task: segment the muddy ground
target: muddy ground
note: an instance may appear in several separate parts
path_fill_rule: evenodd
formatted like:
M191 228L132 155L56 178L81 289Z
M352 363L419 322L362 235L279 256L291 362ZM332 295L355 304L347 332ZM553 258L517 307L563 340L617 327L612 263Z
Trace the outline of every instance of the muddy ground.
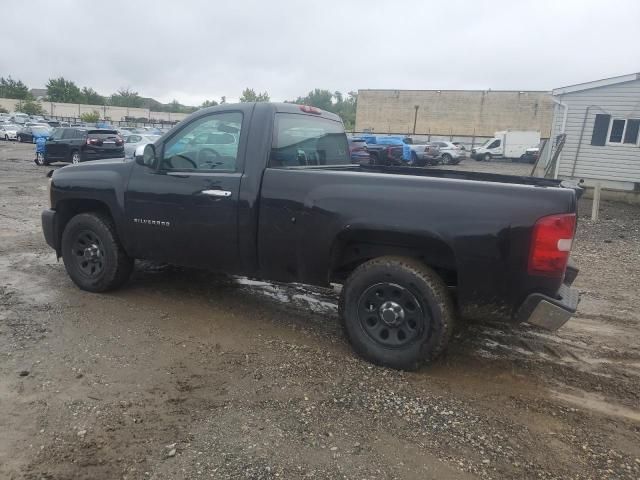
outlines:
M640 479L640 208L605 202L598 224L589 221L590 202L583 200L574 257L582 271L575 283L582 293L578 316L554 335L524 325L516 328L487 324L462 324L444 358L412 374L375 367L353 355L338 326L335 291L280 285L140 263L129 285L116 293L96 295L77 290L44 242L39 224L40 209L47 207L46 170L32 164L32 145L0 144L0 479L188 479L197 478L436 479L515 478ZM461 167L527 173L528 165L465 163Z

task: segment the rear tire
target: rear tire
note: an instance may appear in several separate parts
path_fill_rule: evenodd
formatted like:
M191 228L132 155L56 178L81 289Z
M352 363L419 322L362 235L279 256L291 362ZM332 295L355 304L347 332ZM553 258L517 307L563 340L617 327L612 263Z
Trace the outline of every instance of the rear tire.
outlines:
M91 292L102 292L118 288L127 281L133 269L134 260L127 255L119 241L113 222L108 216L98 213L83 213L75 216L67 223L62 236L62 255L66 271L72 280L80 289Z
M389 256L376 258L361 265L352 273L345 283L340 298L339 309L345 333L355 351L363 358L377 364L397 369L414 370L422 363L435 359L444 351L452 334L454 323L454 310L451 298L443 281L434 271L416 259Z
M447 154L445 154L442 156L442 160L444 164L449 165L453 164L451 155Z

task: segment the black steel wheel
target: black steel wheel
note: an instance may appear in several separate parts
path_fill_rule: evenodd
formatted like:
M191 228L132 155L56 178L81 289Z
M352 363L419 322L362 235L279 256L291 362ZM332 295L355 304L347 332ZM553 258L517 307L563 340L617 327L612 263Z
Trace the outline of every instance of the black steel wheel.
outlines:
M354 349L362 357L374 363L398 369L414 370L422 363L436 358L445 350L452 332L454 323L454 309L447 287L436 273L417 259L389 256L372 259L355 269L344 284L341 294L339 308L345 333Z
M429 322L418 299L410 290L398 284L385 282L372 285L361 294L358 304L358 318L363 329L370 337L374 341L385 347L394 348L401 348L416 340Z
M110 217L101 213L83 213L75 216L67 223L62 236L62 255L65 267L69 276L79 288L93 292L101 292L117 288L127 280L133 268L133 259L127 255L120 243L113 223Z
M72 249L73 254L71 261L75 262L79 272L89 278L97 278L102 274L104 267L104 256L103 247L100 238L93 232L89 230L84 230L76 234L74 243Z

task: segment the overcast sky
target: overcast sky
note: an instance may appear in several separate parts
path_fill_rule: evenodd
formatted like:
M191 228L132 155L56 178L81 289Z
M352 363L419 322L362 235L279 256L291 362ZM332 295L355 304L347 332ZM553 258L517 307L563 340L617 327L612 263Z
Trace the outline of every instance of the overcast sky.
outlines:
M640 71L640 0L586 0L405 1L349 0L218 1L174 0L134 1L28 0L28 7L12 1L13 8L3 8L0 21L0 76L10 75L34 87L44 87L49 77L62 76L107 95L124 86L165 102L175 98L186 104L198 104L207 99L237 99L245 86L270 93L272 100L294 99L314 88L346 91L371 88L404 89L483 89L542 90Z

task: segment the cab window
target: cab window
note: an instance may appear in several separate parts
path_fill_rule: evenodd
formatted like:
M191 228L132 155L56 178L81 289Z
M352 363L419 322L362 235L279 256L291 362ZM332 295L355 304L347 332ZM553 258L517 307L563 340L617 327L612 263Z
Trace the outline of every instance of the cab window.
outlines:
M277 113L273 143L270 158L270 167L299 167L329 165L343 165L351 163L347 138L341 122L308 115L284 113Z
M243 118L241 112L226 112L205 116L187 126L165 143L160 168L162 170L200 170L235 171L237 166L237 157Z
M501 141L498 139L495 140L495 141L490 144L487 148L496 148L500 146L501 145Z

